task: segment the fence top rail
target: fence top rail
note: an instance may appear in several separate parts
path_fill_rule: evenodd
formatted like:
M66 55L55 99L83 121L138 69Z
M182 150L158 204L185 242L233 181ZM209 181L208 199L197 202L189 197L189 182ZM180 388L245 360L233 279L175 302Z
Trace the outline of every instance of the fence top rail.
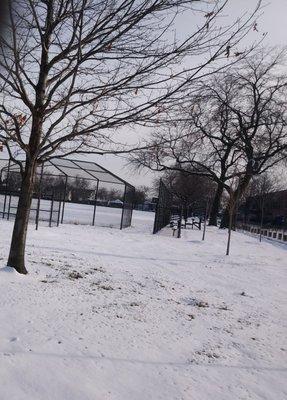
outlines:
M58 157L54 158L43 163L43 169L47 169L42 173L45 175L52 175L49 169L53 168L57 170L59 175L63 175L70 178L80 177L105 183L124 185L130 188L134 188L134 186L107 169L92 161L85 161L73 159ZM0 158L0 172L5 171L20 172L20 165L7 158ZM26 160L20 159L18 161L24 165ZM42 172L37 172L38 175Z

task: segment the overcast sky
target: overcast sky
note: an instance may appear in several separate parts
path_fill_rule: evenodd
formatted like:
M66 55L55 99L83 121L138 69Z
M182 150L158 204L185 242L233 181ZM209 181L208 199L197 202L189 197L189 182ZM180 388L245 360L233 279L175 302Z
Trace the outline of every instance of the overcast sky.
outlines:
M262 32L268 32L263 45L280 46L287 46L287 24L286 20L287 16L287 0L272 0L265 2L265 6L262 11L262 15L258 21L258 29ZM137 186L142 185L151 185L152 181L155 176L154 174L147 171L143 172L140 174L132 170L132 168L125 166L126 161L122 158L111 156L89 156L89 158L93 159L117 174L124 178L131 183ZM226 12L230 17L235 18L241 15L245 12L251 11L257 5L257 0L230 0L230 3ZM134 143L134 138L140 136L140 128L136 128L134 132L130 132L125 135L126 141L130 143ZM189 16L188 19L181 21L180 27L176 29L180 30L188 31L189 25L194 23ZM248 40L253 41L252 34L251 35Z
M262 14L258 21L258 28L260 33L267 32L264 42L266 46L287 46L287 25L286 21L287 15L287 0L266 0L262 12ZM131 167L125 165L127 161L123 158L114 156L101 156L92 155L88 156L81 156L80 159L93 160L97 162L136 186L145 185L151 185L155 175L148 171L139 173L134 171ZM253 11L258 1L259 0L229 0L229 4L224 13L229 23L244 14ZM192 17L190 15L182 19L176 28L179 36L190 33L196 25L197 16ZM126 143L136 143L138 138L144 135L142 128L136 128L133 130L122 130L120 136ZM247 43L252 42L255 38L256 32L251 32Z

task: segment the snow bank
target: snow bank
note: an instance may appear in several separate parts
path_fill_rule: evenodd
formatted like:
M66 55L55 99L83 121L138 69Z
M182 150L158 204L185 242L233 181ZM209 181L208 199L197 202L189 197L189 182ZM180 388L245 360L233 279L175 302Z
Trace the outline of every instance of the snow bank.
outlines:
M23 275L19 274L14 268L7 266L0 268L0 281L4 281L9 282L14 281L20 279L20 280L23 279Z

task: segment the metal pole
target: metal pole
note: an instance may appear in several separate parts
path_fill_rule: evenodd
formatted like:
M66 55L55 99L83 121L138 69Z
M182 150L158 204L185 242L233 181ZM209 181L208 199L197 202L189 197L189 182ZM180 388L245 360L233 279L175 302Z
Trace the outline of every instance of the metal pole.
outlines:
M53 226L52 225L52 219L53 213L54 197L54 190L52 191L51 206L50 212L49 227Z
M61 198L59 198L59 205L58 209L57 224L57 228L59 225L60 219L61 205Z
M130 222L130 224L129 226L131 226L133 212L135 204L134 205L135 197L135 189L133 189L133 200L131 206Z
M69 178L66 176L64 188L63 204L62 209L61 224L63 223L64 215L65 204L66 198L67 181L67 179Z
M95 192L94 205L93 216L93 220L92 224L94 227L95 223L96 207L97 205L97 197L98 191L99 181L98 179L96 188Z
M185 203L184 210L184 227L186 230L187 225L188 213L188 207Z
M209 204L209 200L208 198L206 205L205 216L204 223L203 232L202 241L206 240L205 239L206 227L206 225L208 214Z
M183 209L181 206L180 213L178 223L178 231L177 238L180 238L181 236L181 231L182 219Z
M9 220L10 215L11 201L11 194L10 192L8 206L7 220Z
M227 244L226 255L229 255L230 251L231 234L232 230L232 224L234 216L234 210L235 206L234 199L232 199L232 203L229 208L229 217L228 234L228 240Z
M160 205L159 203L161 198L162 186L162 180L160 180L159 189L159 191L158 200L156 204L155 215L153 231L153 234L156 234L158 230L158 215L160 211Z

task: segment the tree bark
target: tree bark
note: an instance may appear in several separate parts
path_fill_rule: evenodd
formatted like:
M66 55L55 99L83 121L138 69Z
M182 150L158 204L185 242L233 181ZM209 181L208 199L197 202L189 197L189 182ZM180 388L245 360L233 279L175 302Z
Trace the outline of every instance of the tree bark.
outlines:
M236 203L231 217L230 212L230 203L228 203L228 204L224 211L220 225L220 229L224 229L227 228L232 230L235 231L236 225L236 213L234 212L237 208L236 205L237 205Z
M242 179L234 193L235 205L235 209L237 203L246 190L249 184L252 177L252 174L246 174ZM229 228L229 224L230 220L229 215L229 209L230 211L232 205L231 204L233 201L233 199L229 199L229 201L224 211L220 226L221 229L228 228ZM233 212L232 221L232 228L234 231L235 227L235 216Z
M228 230L228 239L227 244L226 255L229 255L230 253L231 234L233 228L234 220L234 208L235 204L232 204L232 206L230 202L231 208L229 210L228 217L229 215Z
M217 188L213 201L210 213L209 222L209 226L217 226L217 218L219 211L221 200L221 199L223 192L223 185L219 184L218 184Z
M21 188L14 227L12 237L9 256L7 265L14 268L21 274L28 274L25 266L25 256L26 238L28 226L30 210L32 200L35 177L36 167L36 163L26 160L25 170L22 176L22 181Z

